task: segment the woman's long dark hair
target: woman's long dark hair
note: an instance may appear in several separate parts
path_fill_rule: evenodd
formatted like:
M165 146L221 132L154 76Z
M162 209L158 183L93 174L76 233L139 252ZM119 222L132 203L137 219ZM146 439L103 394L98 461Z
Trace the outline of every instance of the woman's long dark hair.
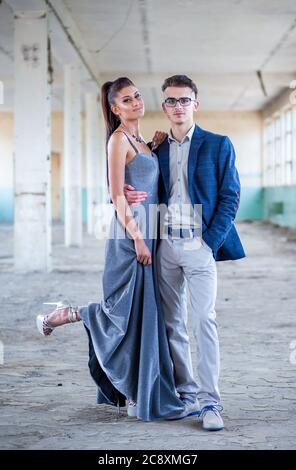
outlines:
M111 107L112 104L115 104L115 98L118 92L122 89L129 86L134 86L133 82L129 78L125 77L120 77L113 82L109 81L103 84L101 88L101 104L105 123L106 131L106 158L107 180L108 187L109 187L108 170L108 155L107 148L109 139L113 132L117 129L121 122L119 117L112 112Z

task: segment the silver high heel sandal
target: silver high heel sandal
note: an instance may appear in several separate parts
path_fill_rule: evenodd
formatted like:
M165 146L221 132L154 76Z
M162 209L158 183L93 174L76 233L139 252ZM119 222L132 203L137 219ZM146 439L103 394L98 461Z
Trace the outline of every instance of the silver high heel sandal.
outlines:
M45 305L56 305L55 311L58 310L69 308L68 316L68 320L70 323L77 322L78 320L77 315L78 317L79 310L78 306L73 307L73 306L69 304L65 304L61 302L46 302L42 304ZM39 314L36 318L36 322L37 328L41 335L45 336L49 336L53 331L56 327L51 326L48 322L48 318L50 314L49 315L45 315Z

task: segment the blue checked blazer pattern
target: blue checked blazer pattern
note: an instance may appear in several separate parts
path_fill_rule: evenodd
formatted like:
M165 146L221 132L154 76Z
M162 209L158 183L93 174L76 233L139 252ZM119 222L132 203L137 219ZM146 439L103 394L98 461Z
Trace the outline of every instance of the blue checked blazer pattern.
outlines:
M235 151L229 137L206 131L196 125L191 142L188 160L188 186L190 199L193 204L202 204L202 238L212 250L215 261L233 260L242 258L246 256L234 223L240 200L240 180L235 164ZM159 202L168 205L170 173L169 160L169 144L167 138L156 150L159 160L160 171L159 184Z

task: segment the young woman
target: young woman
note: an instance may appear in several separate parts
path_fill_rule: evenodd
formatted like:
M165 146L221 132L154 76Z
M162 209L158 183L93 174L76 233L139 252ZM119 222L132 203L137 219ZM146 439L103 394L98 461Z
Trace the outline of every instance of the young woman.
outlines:
M115 210L106 247L106 256L103 277L103 300L99 303L92 303L84 307L60 306L48 316L38 315L37 324L40 332L46 336L50 335L55 327L68 323L82 320L89 336L90 372L98 387L98 403L105 403L123 406L128 399L128 413L146 421L173 417L184 412L184 404L177 396L175 390L173 372L166 331L159 298L156 264L156 244L155 233L157 217L155 211L148 210L158 204L158 182L159 170L157 158L146 144L140 132L139 120L144 114L144 103L139 91L129 79L125 77L103 84L101 98L107 133L107 162L109 191ZM129 206L124 196L124 183L143 189L143 200L138 207Z

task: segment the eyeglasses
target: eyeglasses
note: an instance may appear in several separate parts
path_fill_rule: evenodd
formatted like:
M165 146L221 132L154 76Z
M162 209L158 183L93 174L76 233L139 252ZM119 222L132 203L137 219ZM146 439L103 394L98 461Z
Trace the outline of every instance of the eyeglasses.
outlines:
M190 105L192 101L195 101L195 99L188 97L182 97L178 99L177 99L173 97L169 97L165 99L164 103L169 107L175 107L177 104L178 101L182 107L185 107Z

